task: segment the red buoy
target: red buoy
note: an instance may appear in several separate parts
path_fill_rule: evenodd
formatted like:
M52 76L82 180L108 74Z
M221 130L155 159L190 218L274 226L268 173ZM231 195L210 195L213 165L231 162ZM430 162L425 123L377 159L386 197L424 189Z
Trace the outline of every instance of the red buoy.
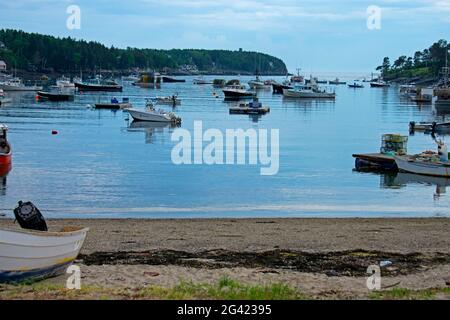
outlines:
M52 135L54 135L58 134L58 131L56 130L52 130Z

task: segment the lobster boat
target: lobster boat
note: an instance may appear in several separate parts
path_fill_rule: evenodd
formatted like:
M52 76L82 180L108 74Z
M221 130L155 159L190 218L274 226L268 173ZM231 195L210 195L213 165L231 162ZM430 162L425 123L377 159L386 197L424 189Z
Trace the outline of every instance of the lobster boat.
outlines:
M73 94L69 94L53 92L38 91L37 94L37 99L40 101L51 101L55 102L66 101L72 101L74 100L74 96Z
M12 149L7 139L7 134L8 128L5 124L0 124L0 167L6 167L10 165L11 164L12 154Z

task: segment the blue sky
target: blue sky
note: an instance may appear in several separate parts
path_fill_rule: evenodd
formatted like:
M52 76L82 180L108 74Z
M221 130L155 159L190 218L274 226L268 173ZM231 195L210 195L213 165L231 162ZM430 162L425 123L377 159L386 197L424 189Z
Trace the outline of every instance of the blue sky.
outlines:
M291 72L300 67L305 72L370 72L379 64L384 56L395 58L402 54L411 55L416 51L429 47L435 41L442 38L450 40L450 0L385 0L381 1L351 0L280 0L276 1L258 0L99 0L0 0L0 28L14 28L34 32L94 40L119 47L170 48L244 49L265 52L283 59ZM66 29L67 6L77 4L81 10L81 30ZM371 4L381 7L381 30L369 30L366 25L368 15L366 11Z

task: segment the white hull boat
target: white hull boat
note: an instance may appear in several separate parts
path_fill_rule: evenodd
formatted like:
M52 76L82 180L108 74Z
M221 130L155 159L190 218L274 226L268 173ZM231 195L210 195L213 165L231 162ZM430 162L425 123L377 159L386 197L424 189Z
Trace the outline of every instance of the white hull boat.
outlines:
M162 110L158 110L150 109L143 111L135 109L129 109L127 110L132 117L135 121L140 121L163 122L174 122L176 123L181 122L181 119L173 114L174 113L169 113Z
M407 172L413 173L430 176L443 177L450 177L450 162L442 162L438 161L436 162L428 161L424 161L415 158L411 156L395 156L395 160L399 170Z
M291 98L295 98L316 99L335 99L336 95L337 94L323 91L306 90L290 89L289 89L283 89L283 95L286 97Z
M67 267L71 265L78 255L89 229L85 228L80 228L75 230L66 232L47 232L23 230L0 230L0 283L5 282L19 282L25 280L37 280L55 276L64 272Z

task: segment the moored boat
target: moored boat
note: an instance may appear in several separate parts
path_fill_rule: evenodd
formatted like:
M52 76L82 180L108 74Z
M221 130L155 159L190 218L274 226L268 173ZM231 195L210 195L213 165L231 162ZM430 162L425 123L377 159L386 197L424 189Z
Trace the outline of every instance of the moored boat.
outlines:
M140 121L163 122L169 122L177 124L181 123L181 118L177 116L171 112L167 112L163 110L155 110L153 106L148 106L146 110L129 109L127 110L132 117L136 121Z
M183 83L187 81L184 79L179 79L167 76L162 76L162 81L165 83Z
M4 90L5 91L38 91L43 89L43 87L34 85L30 86L25 85L20 78L13 78L0 83L0 89Z
M38 101L39 100L45 100L57 102L60 101L70 101L74 100L74 96L73 94L69 94L53 92L38 91L37 94Z
M296 98L317 99L335 99L336 95L335 92L329 92L323 89L320 89L314 81L315 80L311 80L310 84L306 85L297 86L292 89L283 89L283 96L289 98Z
M438 146L438 151L437 153L430 151L423 152L420 154L415 155L395 156L395 160L399 170L407 172L431 176L446 177L450 177L450 165L448 152L446 144L444 142L435 140Z
M132 106L133 105L129 102L129 98L122 98L122 102L118 102L120 101L116 99L118 98L113 98L110 103L96 103L95 106L96 109L106 109L115 110L131 108Z
M355 82L355 83L352 84L348 84L348 87L351 88L364 88L364 85L363 84L359 84Z
M389 84L384 81L380 79L372 81L370 83L371 88L372 87L379 88L383 88L390 87L390 84Z
M75 84L70 81L70 78L63 76L56 80L56 85L58 88L65 89L71 89L75 88Z
M420 131L439 132L450 132L450 122L435 122L437 121L429 122L419 122L411 121L409 124L409 128L410 132Z
M10 143L8 142L7 135L8 128L5 124L0 124L0 167L4 167L10 165L12 161L12 149Z
M230 100L241 99L245 99L252 98L256 95L255 92L247 90L245 86L239 85L232 85L226 87L222 90L225 96L225 99Z
M339 80L341 79L337 78L334 80L330 80L328 83L331 85L345 85L346 83L345 81L341 81Z
M158 104L170 105L174 106L181 105L181 99L179 99L177 94L173 94L175 95L164 97L156 97L155 100Z
M204 78L203 76L200 77L193 80L193 84L200 85L213 84L213 82Z
M245 103L241 103L237 106L229 108L229 113L232 114L265 114L271 111L269 107L265 107L259 102L258 98L254 97L253 101L247 104Z
M283 94L283 89L293 89L294 87L290 85L286 84L274 83L272 83L273 93L276 94Z
M111 80L107 81L96 78L87 82L76 82L74 83L76 88L80 91L113 91L111 92L119 91L121 92L123 88L122 86Z

